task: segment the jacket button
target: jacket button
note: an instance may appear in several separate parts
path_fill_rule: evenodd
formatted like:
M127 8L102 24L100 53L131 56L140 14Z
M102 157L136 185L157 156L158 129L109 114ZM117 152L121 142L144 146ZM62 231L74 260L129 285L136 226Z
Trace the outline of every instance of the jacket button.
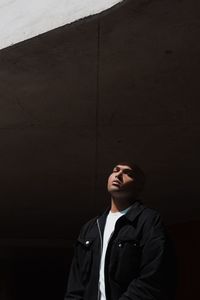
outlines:
M90 242L88 240L84 243L87 245L89 245Z
M121 247L122 247L122 243L119 243L118 246Z

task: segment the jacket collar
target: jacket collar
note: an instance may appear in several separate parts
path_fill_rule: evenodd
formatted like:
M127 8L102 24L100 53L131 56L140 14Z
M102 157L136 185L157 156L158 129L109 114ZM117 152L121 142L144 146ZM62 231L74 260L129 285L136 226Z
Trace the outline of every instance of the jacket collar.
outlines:
M145 208L141 201L137 200L136 200L133 204L129 211L122 217L119 219L123 218L121 219L125 220L129 222L133 222L136 218ZM105 212L98 217L98 222L102 233L103 233L107 216L110 210L110 207L109 207L104 211Z
M145 207L142 203L141 201L137 200L133 203L133 204L129 211L124 215L125 218L130 221L133 222L138 215L145 209Z

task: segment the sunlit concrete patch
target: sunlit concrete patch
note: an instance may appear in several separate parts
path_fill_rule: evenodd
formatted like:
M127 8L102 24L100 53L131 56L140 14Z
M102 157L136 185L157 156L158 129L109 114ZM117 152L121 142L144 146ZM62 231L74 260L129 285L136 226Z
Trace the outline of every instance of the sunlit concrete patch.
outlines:
M96 14L108 9L124 0L48 0L36 0L32 1L22 0L0 0L0 49L4 48L24 40L31 38L40 34L56 28L73 22L88 16Z

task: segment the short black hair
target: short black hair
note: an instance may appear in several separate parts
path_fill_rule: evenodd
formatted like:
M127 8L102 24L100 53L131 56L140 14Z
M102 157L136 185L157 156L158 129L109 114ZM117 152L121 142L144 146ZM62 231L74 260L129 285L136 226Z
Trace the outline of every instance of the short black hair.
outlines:
M144 173L142 169L135 163L131 161L121 161L114 165L118 166L116 165L123 165L123 166L125 165L130 167L133 171L133 173L137 188L138 192L140 192L144 189L145 181L146 183L146 178Z

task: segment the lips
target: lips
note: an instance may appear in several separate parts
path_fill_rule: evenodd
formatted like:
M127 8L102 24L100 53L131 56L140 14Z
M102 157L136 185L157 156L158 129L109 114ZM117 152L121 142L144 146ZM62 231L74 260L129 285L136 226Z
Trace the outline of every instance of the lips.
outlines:
M115 180L111 183L114 185L120 186L121 184L121 182L117 180Z

